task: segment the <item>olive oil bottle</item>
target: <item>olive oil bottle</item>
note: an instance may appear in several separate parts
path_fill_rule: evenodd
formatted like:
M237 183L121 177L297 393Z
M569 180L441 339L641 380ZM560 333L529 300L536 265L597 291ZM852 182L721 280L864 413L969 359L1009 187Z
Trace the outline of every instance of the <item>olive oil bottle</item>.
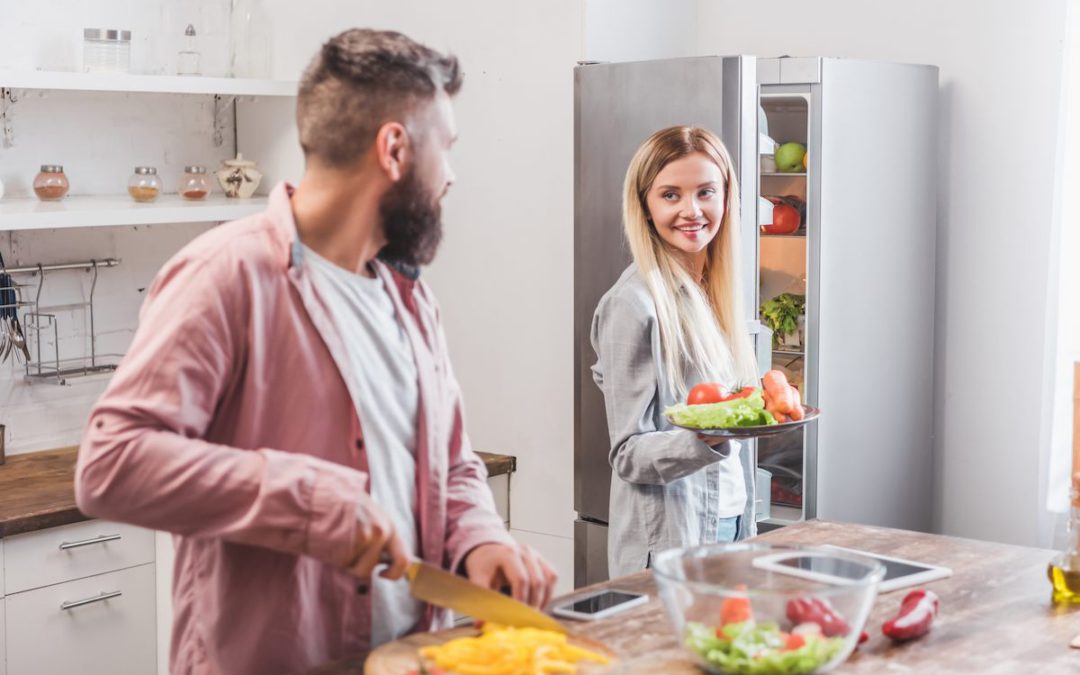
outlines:
M1059 560L1060 556L1048 564L1048 575L1053 586L1052 599L1053 603L1058 605L1080 603L1080 569L1077 565L1078 561L1075 556L1071 561Z
M1066 527L1066 549L1051 560L1047 572L1053 588L1052 601L1056 604L1071 604L1080 603L1080 473L1074 473L1070 493L1072 503Z
M1066 549L1051 560L1047 572L1052 585L1052 602L1059 605L1080 604L1080 361L1074 364L1074 393L1072 478L1070 489L1071 507L1066 529Z

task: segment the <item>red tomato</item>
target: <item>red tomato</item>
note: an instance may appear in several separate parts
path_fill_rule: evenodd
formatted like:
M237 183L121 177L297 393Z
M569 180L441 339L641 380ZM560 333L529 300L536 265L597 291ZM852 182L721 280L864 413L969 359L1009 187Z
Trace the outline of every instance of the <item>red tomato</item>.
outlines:
M773 223L765 225L761 229L767 234L787 234L794 233L801 225L799 212L791 206L786 204L775 204L773 211Z
M724 395L720 400L725 401L749 397L755 390L756 387L748 386Z
M750 621L753 617L751 605L749 598L742 596L733 596L724 599L721 604L720 611L720 622L722 626L732 623L739 623ZM742 590L746 590L746 585L742 584L738 584L735 589Z
M784 650L795 650L799 649L805 645L806 641L805 637L799 633L785 636L785 645Z
M687 400L688 405L706 404L715 403L722 401L725 393L721 385L713 383L703 383L695 386L689 393Z

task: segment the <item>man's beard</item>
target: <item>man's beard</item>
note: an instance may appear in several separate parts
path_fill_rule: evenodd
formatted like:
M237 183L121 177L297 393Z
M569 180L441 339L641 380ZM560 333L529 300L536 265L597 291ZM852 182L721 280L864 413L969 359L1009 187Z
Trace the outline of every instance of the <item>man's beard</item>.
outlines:
M439 202L421 182L414 168L387 191L380 204L380 213L387 243L380 253L381 257L390 261L404 263L414 268L431 263L442 237L441 210Z

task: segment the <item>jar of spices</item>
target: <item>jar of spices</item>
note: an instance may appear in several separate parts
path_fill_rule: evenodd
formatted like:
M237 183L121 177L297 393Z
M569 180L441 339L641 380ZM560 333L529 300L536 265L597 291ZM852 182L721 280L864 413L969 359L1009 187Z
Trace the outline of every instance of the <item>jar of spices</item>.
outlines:
M161 192L162 184L155 167L140 166L135 168L134 173L128 181L128 191L131 197L137 202L153 202Z
M69 182L61 165L42 165L33 183L33 188L36 195L41 201L58 201L64 197L69 189Z
M211 188L211 183L207 173L207 169L203 166L193 165L184 167L184 173L181 180L179 192L182 197L189 200L201 200L206 198L210 192Z
M131 31L127 30L85 28L84 32L83 51L83 72L129 72L130 68L131 38Z

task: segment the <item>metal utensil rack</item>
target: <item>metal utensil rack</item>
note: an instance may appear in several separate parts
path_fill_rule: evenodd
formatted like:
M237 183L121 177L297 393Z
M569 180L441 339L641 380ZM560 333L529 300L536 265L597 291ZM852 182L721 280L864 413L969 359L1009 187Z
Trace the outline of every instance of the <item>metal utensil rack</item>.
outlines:
M7 267L6 271L11 275L28 274L37 277L36 291L33 302L22 300L22 290L32 284L16 284L16 308L25 308L23 315L23 324L28 336L32 335L33 357L26 365L26 379L53 382L57 384L66 384L67 379L116 370L116 364L98 364L94 318L94 297L99 269L119 265L121 260L114 258L46 265L38 264L33 266ZM47 272L85 269L92 274L90 291L87 301L73 306L84 306L88 314L90 326L90 357L81 357L82 365L61 368L57 315L41 311L41 297ZM42 355L43 336L51 329L53 336L52 354Z

